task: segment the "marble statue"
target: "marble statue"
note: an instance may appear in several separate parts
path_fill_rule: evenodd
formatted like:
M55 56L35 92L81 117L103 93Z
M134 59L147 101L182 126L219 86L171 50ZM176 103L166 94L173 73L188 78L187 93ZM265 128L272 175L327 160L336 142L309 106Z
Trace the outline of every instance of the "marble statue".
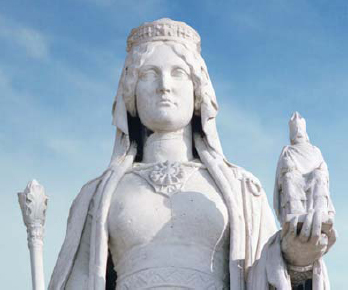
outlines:
M110 165L102 175L84 185L72 205L68 220L66 236L49 285L49 290L72 289L102 290L107 289L125 290L150 289L226 289L240 290L291 289L297 283L312 279L313 289L329 289L328 275L322 257L335 241L335 232L332 226L326 233L321 233L322 218L314 209L305 214L301 231L297 232L297 221L294 217L279 232L260 181L248 171L228 162L224 156L215 123L218 107L215 94L206 65L200 53L201 43L199 34L187 24L167 19L162 19L141 25L132 30L127 41L127 56L120 80L112 112L116 132L115 145ZM318 182L326 183L326 174L316 176Z
M319 149L310 143L306 128L306 120L296 111L292 116L289 122L290 136L291 145L285 146L280 156L278 163L276 177L276 185L274 195L275 202L274 206L282 224L295 214L300 215L307 214L310 209L320 212L328 218L333 218L334 214L334 209L329 194L329 174L327 165Z

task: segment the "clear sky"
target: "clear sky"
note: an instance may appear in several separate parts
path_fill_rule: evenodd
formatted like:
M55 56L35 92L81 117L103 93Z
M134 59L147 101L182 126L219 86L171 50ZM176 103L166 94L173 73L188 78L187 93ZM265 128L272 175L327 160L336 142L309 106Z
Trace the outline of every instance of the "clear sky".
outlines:
M339 238L335 246L326 257L333 289L346 289L347 269L348 215L345 182L347 177L348 119L348 2L344 0L306 0L226 1L120 0L20 1L2 1L0 8L0 177L1 211L0 268L2 289L31 289L29 254L26 243L26 234L17 200L16 192L22 190L30 179L36 178L44 185L49 196L44 253L45 272L47 284L65 234L66 221L70 204L83 184L102 173L108 164L113 145L114 129L111 125L111 108L125 56L126 38L131 29L144 22L166 17L186 22L197 30L202 38L202 52L207 64L220 106L218 127L225 154L229 160L249 170L261 180L271 203L276 163L282 147L288 143L288 120L294 110L298 110L307 120L307 127L312 143L320 148L329 166L332 198L337 211L336 222Z

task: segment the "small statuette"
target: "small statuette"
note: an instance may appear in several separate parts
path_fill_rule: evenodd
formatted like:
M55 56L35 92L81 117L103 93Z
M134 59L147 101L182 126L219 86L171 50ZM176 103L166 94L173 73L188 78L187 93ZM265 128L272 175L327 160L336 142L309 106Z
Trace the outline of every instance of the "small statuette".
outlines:
M298 216L299 222L303 222L305 216L310 209L322 213L322 218L324 223L331 223L334 215L334 211L329 192L329 174L327 166L319 148L311 144L307 132L305 119L296 111L292 116L289 122L290 140L291 144L284 147L278 162L276 180L275 201L275 206L279 219L282 224L289 221L294 215Z

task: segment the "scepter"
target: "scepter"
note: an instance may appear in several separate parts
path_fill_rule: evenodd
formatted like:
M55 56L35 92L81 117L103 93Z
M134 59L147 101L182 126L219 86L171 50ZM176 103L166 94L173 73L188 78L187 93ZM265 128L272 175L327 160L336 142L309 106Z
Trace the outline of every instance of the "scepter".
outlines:
M43 240L45 217L48 199L44 192L44 188L35 180L31 180L23 191L18 193L18 199L22 212L24 224L27 226L27 234L28 246L30 254L32 281L32 290L44 290L43 252Z

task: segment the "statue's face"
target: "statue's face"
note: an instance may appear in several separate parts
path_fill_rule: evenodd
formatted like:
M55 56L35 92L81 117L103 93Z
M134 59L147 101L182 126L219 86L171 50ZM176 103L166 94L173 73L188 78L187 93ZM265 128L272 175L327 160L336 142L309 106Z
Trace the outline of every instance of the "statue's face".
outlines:
M306 130L306 128L303 124L302 126L298 125L299 126L290 127L290 139L292 144L296 144L308 142L308 136Z
M176 55L170 46L164 45L160 45L155 48L153 53L147 58L139 70L139 78L135 89L137 109L142 124L152 131L156 132L167 131L176 131L185 127L190 123L193 114L194 106L194 89L190 69L183 59Z

